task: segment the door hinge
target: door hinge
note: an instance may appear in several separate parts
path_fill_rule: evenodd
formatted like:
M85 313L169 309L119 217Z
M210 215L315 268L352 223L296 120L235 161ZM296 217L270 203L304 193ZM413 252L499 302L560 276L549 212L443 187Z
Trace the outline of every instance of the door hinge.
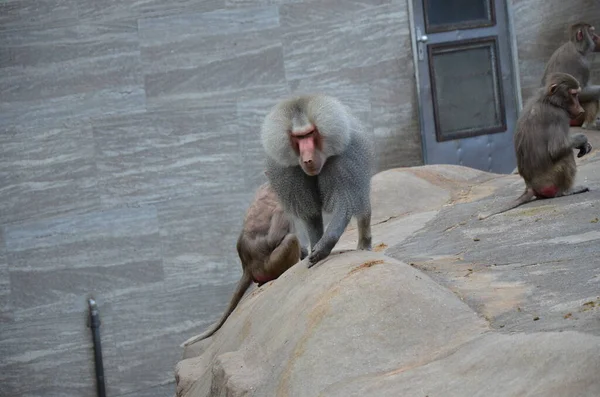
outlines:
M416 31L416 37L417 45L418 59L419 61L423 61L425 57L424 55L425 49L425 44L428 40L428 36L423 34L422 35L421 28L417 26Z

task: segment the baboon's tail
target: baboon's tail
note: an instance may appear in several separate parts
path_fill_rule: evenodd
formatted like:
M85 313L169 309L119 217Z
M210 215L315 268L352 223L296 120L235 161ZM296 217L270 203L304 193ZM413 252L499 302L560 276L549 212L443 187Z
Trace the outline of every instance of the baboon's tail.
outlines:
M218 322L202 334L195 336L187 340L179 346L185 347L210 336L214 334L225 322L229 316L234 310L236 308L247 289L249 288L252 283L252 279L249 272L244 271L232 298L226 311Z
M505 205L495 212L481 213L478 215L478 219L480 220L488 218L488 217L502 213L517 207L530 201L535 195L533 189L529 188L526 188L525 192L518 198Z

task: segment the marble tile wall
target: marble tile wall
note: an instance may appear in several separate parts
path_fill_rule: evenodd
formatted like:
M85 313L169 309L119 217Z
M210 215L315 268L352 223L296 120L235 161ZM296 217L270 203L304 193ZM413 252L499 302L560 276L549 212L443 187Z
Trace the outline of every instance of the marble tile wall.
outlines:
M338 95L352 107L374 135L380 169L421 163L406 2L394 0L125 0L7 0L0 3L0 396L95 396L92 342L86 323L86 298L92 294L99 302L107 388L109 396L171 397L174 393L173 368L181 353L178 344L214 322L222 313L241 274L235 243L244 213L256 187L264 181L262 148L256 139L262 118L277 100L292 93L319 91Z
M173 396L173 366L180 356L179 343L212 323L223 312L241 272L234 246L245 209L262 180L262 150L256 138L261 119L278 99L289 94L319 91L338 95L355 110L375 139L379 169L422 164L407 9L405 0L127 0L5 0L0 5L0 396L95 396L91 338L86 323L86 297L93 295L100 303L106 377L109 396ZM546 59L561 40L567 23L584 18L600 26L598 0L512 0L518 37L519 64L524 97L535 87ZM600 81L600 64L595 61L593 78Z

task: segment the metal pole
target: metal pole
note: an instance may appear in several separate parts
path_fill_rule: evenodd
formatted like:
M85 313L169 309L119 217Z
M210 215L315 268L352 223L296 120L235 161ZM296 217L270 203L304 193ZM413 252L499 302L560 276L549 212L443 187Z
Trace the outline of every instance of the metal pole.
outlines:
M99 317L99 313L97 305L94 299L90 298L88 300L90 320L90 326L92 333L94 348L95 371L96 377L97 393L98 397L106 397L104 374L102 355L100 333L99 329L101 322Z

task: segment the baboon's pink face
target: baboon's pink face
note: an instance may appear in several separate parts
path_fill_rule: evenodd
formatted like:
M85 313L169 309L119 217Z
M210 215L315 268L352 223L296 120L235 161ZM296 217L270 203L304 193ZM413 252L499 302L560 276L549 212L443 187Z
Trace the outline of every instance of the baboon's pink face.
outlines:
M579 89L570 89L569 92L571 100L568 110L571 118L574 119L578 118L580 115L584 113L584 110L580 104L578 97L579 94L581 90L581 88L577 88Z
M600 36L597 35L595 31L595 27L590 25L585 25L576 32L575 38L577 42L585 41L591 41L592 47L593 47L592 52L600 52Z
M299 164L307 175L312 176L316 176L321 172L325 159L322 150L322 138L317 128L312 124L308 124L300 128L293 129L290 133L290 139L292 147L295 152L299 157Z

